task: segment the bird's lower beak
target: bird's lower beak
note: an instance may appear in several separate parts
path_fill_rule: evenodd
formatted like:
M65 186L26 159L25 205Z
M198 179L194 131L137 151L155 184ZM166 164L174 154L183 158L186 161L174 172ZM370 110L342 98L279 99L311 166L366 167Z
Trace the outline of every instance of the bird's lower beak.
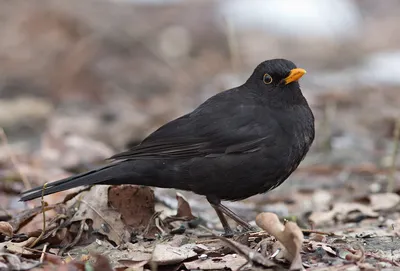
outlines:
M300 68L296 68L291 70L289 76L284 79L285 85L286 85L292 82L297 81L305 74L306 74L306 70Z

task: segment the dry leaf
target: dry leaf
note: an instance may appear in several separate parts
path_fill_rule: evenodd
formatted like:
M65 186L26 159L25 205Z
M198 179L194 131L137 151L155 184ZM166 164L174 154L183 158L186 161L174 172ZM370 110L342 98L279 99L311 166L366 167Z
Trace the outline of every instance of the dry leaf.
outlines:
M36 239L36 237L32 237L27 240L22 242L17 243L11 242L7 242L0 244L3 246L7 249L7 251L14 254L29 255L33 255L34 253L25 249L25 247L29 247Z
M37 207L23 211L14 216L13 217L9 222L13 228L15 232L18 232L20 228L21 227L28 223L33 217L39 214L41 214L42 210L42 206L37 206ZM46 213L50 210L54 208L54 206L47 206L45 207Z
M289 254L288 260L292 262L290 269L295 270L303 269L302 264L301 256L300 254L304 238L303 234L301 230L296 223L288 221L284 226L280 221L276 214L270 213L260 213L256 218L256 224L267 232L275 237L279 242L283 244Z
M399 204L400 202L400 196L394 193L381 193L379 194L373 194L369 195L370 204L373 210L377 211L380 210L385 210L393 208Z
M18 231L20 233L25 233L29 235L34 233L41 232L42 232L43 228L43 213L39 213L31 220L23 226L22 225ZM50 209L45 211L45 214L46 222L48 222L54 219L58 214L56 210L54 209ZM46 224L46 229L50 228L48 223L46 223Z
M157 244L153 252L152 256L151 261L154 262L159 265L167 265L179 263L189 258L191 258L197 256L197 253L194 252L193 249L195 245L194 244L186 245L179 247L174 247L167 244Z
M330 255L336 256L336 253L332 248L325 244L323 244L321 245L324 250L329 254L332 254Z
M185 267L189 270L227 270L225 269L233 270L237 270L241 267L247 263L247 262L246 258L240 255L234 254L229 254L222 257L216 257L208 258L204 260L198 259L194 261L184 263Z
M118 263L123 265L124 267L128 267L127 271L128 270L131 270L140 271L144 269L144 267L148 262L148 260L140 261L131 260L127 259L128 260L121 259L123 260L119 260Z
M13 235L13 228L8 222L0 221L0 234L7 235L5 236L12 237Z
M0 255L2 259L6 259L7 264L3 264L1 260L0 263L0 270L31 270L36 267L40 265L40 262L28 259L25 259L13 254L12 254L1 252Z
M325 212L314 212L309 216L309 220L316 226L324 225L325 224L332 223L335 219L339 220L343 220L351 213L357 211L361 213L367 217L378 217L379 214L374 211L371 207L358 203L345 203L337 203L333 206L332 210Z
M146 187L134 185L121 185L119 186L113 186L109 189L108 194L108 199L110 206L120 213L121 217L125 224L135 229L136 230L140 229L142 230L149 224L150 220L155 212L155 203L153 190L149 187Z
M93 266L93 270L111 271L113 271L113 268L112 268L108 259L108 258L102 255L95 255L95 261L92 266Z
M181 193L177 193L176 196L177 202L178 200L178 205L176 217L179 217L184 218L188 220L192 220L192 219L196 218L192 213L191 208L188 202Z
M75 222L90 219L93 221L93 229L106 236L118 245L129 240L130 235L127 227L121 218L121 214L108 205L108 191L111 186L105 185L100 185L98 186L93 186L89 191L85 191L78 195L67 203L69 207L73 208L77 210L71 220L71 222Z

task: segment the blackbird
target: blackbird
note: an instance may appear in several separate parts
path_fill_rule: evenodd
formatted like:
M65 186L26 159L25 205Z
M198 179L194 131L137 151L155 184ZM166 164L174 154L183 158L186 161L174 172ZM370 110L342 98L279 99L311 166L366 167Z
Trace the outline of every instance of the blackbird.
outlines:
M224 215L233 219L247 230L252 230L250 225L225 206L221 204L221 200L236 201L271 190L282 184L297 167L308 151L314 139L314 116L305 98L302 94L298 81L307 71L297 68L293 62L283 59L272 59L260 63L246 82L242 85L219 93L207 100L193 111L165 124L147 137L137 146L111 157L114 161L106 166L67 178L49 183L44 191L45 195L84 185L111 185L132 184L191 191L204 196L216 211L227 236L233 233ZM26 201L42 196L42 187L38 187L22 193L21 200Z

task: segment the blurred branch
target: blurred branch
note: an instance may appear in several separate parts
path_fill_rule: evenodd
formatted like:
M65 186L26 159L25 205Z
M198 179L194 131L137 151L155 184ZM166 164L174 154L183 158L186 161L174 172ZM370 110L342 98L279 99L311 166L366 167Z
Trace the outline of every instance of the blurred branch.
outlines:
M237 72L240 66L241 62L239 51L238 39L236 34L236 30L232 21L231 19L225 18L226 26L226 33L228 45L229 46L230 56L231 65L234 72Z
M400 137L400 118L398 118L395 123L394 134L394 144L392 156L390 171L388 179L388 183L387 192L391 193L392 192L393 192L395 182L396 168L396 162L398 153Z

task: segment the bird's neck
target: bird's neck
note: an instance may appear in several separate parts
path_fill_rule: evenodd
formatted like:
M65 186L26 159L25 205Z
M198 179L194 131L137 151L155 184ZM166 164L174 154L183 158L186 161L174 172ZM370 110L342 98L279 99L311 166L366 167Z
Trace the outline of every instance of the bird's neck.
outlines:
M301 105L305 105L309 106L305 98L302 93L298 83L292 83L298 85L294 86L296 85L288 86L287 88L283 88L282 90L274 92L273 94L269 95L266 101L268 105L272 107L285 108L295 107Z

